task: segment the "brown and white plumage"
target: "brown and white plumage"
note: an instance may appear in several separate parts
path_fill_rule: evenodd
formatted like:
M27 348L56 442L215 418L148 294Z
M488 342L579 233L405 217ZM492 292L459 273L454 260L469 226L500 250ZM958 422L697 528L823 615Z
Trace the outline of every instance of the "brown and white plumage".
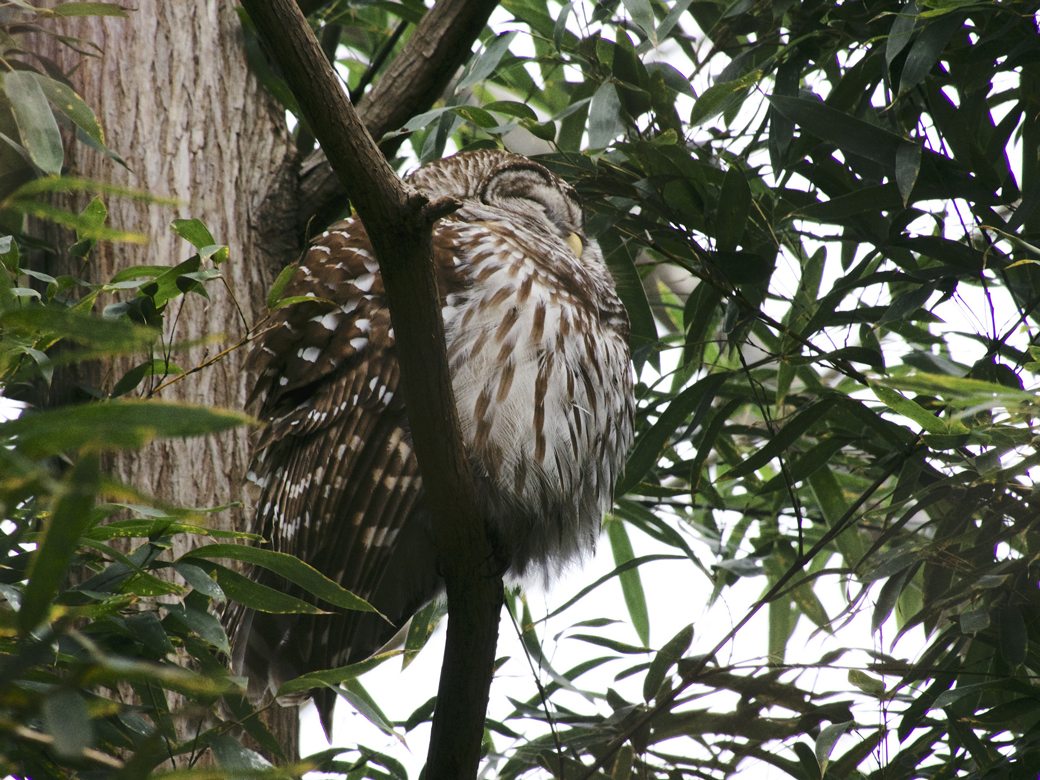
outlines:
M633 405L627 319L597 245L584 235L582 211L571 188L541 165L507 152L481 151L457 155L417 170L409 182L432 197L451 196L461 201L461 209L434 225L433 246L454 391L462 432L476 475L481 508L504 570L511 575L549 574L593 544L631 440ZM377 262L362 224L355 217L335 225L312 243L285 295L314 297L282 310L253 353L261 418L269 422L257 445L252 477L262 487L255 528L276 550L295 554L377 607L399 627L440 588L430 525L399 386L393 333ZM377 616L356 613L308 616L246 614L236 634L236 660L247 675L261 684L364 659L396 632Z

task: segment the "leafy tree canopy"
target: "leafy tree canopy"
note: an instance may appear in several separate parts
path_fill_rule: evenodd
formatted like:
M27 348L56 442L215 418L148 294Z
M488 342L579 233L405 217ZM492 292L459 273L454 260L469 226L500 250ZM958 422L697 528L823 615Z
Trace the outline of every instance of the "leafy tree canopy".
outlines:
M726 777L758 760L797 778L1027 776L1040 764L1035 401L1040 295L1040 40L1033 3L960 0L753 2L629 0L592 5L506 0L442 98L382 141L402 159L432 160L451 150L505 144L535 152L580 189L630 315L639 385L638 436L606 527L632 626L579 625L572 640L588 644L588 660L571 669L551 669L537 621L520 595L511 601L529 651L549 673L549 682L487 725L487 771L497 777ZM88 772L146 776L171 755L183 766L207 747L225 767L264 773L262 760L233 735L242 727L268 757L282 756L221 661L228 640L212 609L228 598L273 611L351 607L350 596L297 561L226 544L205 526L206 510L157 507L142 490L107 478L99 455L157 438L198 435L243 422L237 413L156 401L153 391L180 372L166 306L179 296L205 294L228 255L200 221L175 223L188 259L128 269L112 280L47 276L32 262L34 251L87 256L96 242L141 239L107 223L106 199L147 196L62 176L63 128L120 163L88 106L61 75L32 57L27 35L64 13L132 13L101 3L63 3L46 12L19 1L0 8L0 226L0 385L9 397L51 379L56 367L105 355L138 354L136 368L91 390L98 402L37 412L0 425L0 547L0 762L37 778ZM366 4L302 2L361 105L425 12L420 2ZM688 627L666 642L649 633L659 608L643 596L642 578L662 555L689 562L675 598L719 600L750 580L763 589L746 614L768 613L768 645L732 652L744 624ZM399 761L361 747L309 760L357 777L404 777ZM248 555L313 593L310 605L254 585L230 565ZM841 626L858 613L884 632L864 663L841 646ZM221 712L187 741L174 728L167 692L184 694L187 707ZM834 652L812 659L788 645L799 622L836 637ZM294 100L248 34L245 50L273 93L293 112ZM817 667L849 668L847 691L815 690ZM65 225L77 234L66 246L41 246L39 220ZM171 537L197 534L205 544L180 558L168 554ZM89 193L78 211L55 205L52 193ZM354 682L351 693L379 721L379 706ZM607 669L619 685L589 685L592 669ZM297 124L296 143L307 154L314 138ZM889 641L913 632L925 637L923 647ZM715 650L693 655L693 631ZM130 687L142 703L127 706L117 691ZM425 622L409 639L412 651L426 638ZM649 536L658 553L635 556ZM421 707L402 730L430 717ZM641 696L618 693L633 678Z

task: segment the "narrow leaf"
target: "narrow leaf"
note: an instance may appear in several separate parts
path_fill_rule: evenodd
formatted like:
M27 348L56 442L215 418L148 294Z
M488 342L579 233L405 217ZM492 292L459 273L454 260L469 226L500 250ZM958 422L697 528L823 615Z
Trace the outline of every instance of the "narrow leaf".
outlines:
M618 578L629 615L637 634L644 645L649 645L649 619L647 603L639 569L636 567L619 572ZM613 517L609 517L605 524L613 555L615 565L620 566L635 558L632 546L624 523Z
M30 566L21 609L18 614L18 625L22 634L28 633L43 621L55 597L65 580L68 567L79 544L80 538L92 520L92 510L100 483L99 461L96 455L85 455L78 460L63 482L49 517L46 521Z
M624 127L621 117L621 103L615 87L611 82L603 82L593 95L590 106L588 132L589 146L594 149L604 149L623 133Z
M288 554L241 545L218 543L204 546L194 549L182 556L180 561L201 558L211 560L230 559L249 563L276 573L306 590L313 595L341 608L358 611L377 612L371 605L297 558Z
M214 433L250 422L251 418L241 413L213 408L152 401L116 400L37 412L0 424L0 440L9 440L28 456L37 457L86 448L98 451L139 447L157 438L176 438Z
M684 654L689 648L694 635L693 624L683 627L667 642L655 656L649 667L644 681L643 692L644 701L651 702L662 688L666 674L672 667L677 665Z
M176 234L190 243L197 249L215 245L216 241L204 223L197 219L176 219L171 222L171 227Z
M44 725L53 738L53 751L63 758L77 758L82 756L83 751L92 745L94 738L93 726L90 719L85 699L76 691L69 689L60 689L47 697L43 702Z
M720 251L735 251L743 238L752 202L750 189L743 171L735 166L731 166L726 173L719 199L715 224L717 247Z
M30 71L15 70L4 74L2 85L7 95L19 132L21 142L35 165L46 174L59 175L65 158L60 133L45 93L36 78L36 74Z
M835 405L835 400L826 397L797 414L782 428L774 435L770 436L765 446L755 451L743 461L722 475L719 479L733 479L751 473L765 465L774 458L782 454L810 428L826 416Z

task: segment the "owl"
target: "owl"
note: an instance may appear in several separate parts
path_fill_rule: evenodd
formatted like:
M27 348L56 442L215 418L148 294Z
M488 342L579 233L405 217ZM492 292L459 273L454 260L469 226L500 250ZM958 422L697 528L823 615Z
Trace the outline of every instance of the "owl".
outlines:
M585 234L582 208L572 187L537 162L508 152L484 150L459 154L416 170L407 181L432 199L448 195L461 203L460 209L433 225L433 252L453 390L464 443L477 486L479 508L502 571L511 578L548 577L593 546L632 438L634 400L626 315L597 243ZM307 299L279 311L249 357L258 377L254 393L265 427L256 444L250 477L261 488L253 527L276 551L292 553L375 606L389 621L371 613L292 615L245 612L236 620L234 662L255 689L272 688L300 674L361 661L384 645L424 603L438 596L441 587L431 521L412 444L395 353L395 337L376 257L360 219L352 218L332 226L311 244L284 294ZM265 571L256 573L263 583L303 596Z

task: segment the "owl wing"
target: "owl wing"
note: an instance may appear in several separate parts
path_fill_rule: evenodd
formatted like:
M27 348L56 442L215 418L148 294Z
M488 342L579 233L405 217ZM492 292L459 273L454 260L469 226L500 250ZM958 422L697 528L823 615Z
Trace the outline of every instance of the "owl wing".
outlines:
M253 396L261 400L260 416L269 422L257 443L252 476L262 489L254 526L274 550L295 555L372 604L391 619L393 626L376 616L353 613L314 617L254 614L245 630L254 653L244 650L244 670L253 678L268 656L283 669L273 675L278 679L360 660L381 646L422 603L435 595L438 585L429 520L423 508L421 479L413 453L403 399L398 392L399 375L392 329L376 260L360 220L335 224L310 247L285 295L314 298L283 308L250 357L259 378ZM452 261L457 249L455 229L445 222L435 232L434 244L442 296L461 284ZM285 584L268 582L273 576L260 571L259 580L283 589Z

